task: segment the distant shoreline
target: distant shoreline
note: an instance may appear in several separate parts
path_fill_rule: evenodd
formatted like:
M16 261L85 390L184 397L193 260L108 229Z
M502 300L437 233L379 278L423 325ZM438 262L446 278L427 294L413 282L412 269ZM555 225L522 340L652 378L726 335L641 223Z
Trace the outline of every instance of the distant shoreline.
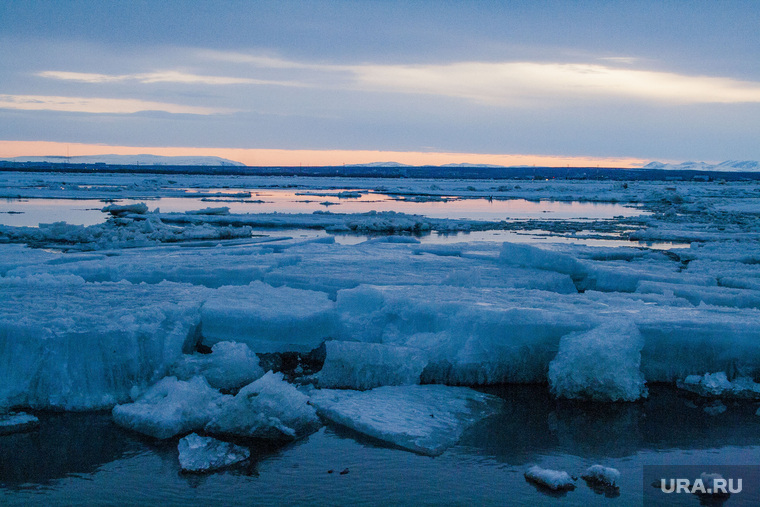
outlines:
M721 180L732 181L749 180L760 181L760 172L662 169L629 168L567 167L489 167L391 166L387 167L377 166L284 166L280 167L240 166L166 165L83 164L60 163L18 162L0 161L0 172L78 173L97 174L123 173L128 174L179 174L202 175L253 176L351 177L362 178L470 179L514 179L531 180L540 179L664 181L710 181Z

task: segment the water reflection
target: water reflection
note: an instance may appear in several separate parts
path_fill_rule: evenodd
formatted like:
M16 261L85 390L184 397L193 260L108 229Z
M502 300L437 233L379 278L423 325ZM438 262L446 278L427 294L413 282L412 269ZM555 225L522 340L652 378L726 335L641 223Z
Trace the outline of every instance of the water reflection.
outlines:
M391 195L362 192L356 197L341 197L340 193L314 193L308 194L286 190L250 191L250 197L238 198L239 189L230 198L218 189L209 189L222 197L205 197L195 196L191 193L184 197L160 197L152 199L116 199L119 204L146 202L151 210L158 208L163 212L182 212L210 207L229 207L231 213L311 213L328 209L336 213L365 213L371 211L393 211L439 218L493 221L534 219L541 220L557 220L610 219L620 216L629 217L644 214L643 210L612 203L545 201L528 201L523 199L497 200L485 198L461 198L446 200L399 200ZM106 214L99 211L106 204L102 199L63 199L30 199L18 200L6 199L0 210L0 224L18 226L36 226L40 223L63 221L78 225L92 225L106 220ZM197 195L212 195L206 192Z
M110 415L102 413L86 414L40 414L40 429L29 432L0 436L0 486L14 488L32 484L45 485L56 479L64 478L72 474L85 474L94 472L102 464L114 461L139 450L141 446L139 442L113 424Z
M261 505L304 504L310 505L455 503L462 504L524 505L558 501L524 480L523 473L531 462L577 475L595 462L621 470L620 493L587 486L581 481L560 499L563 505L603 504L611 499L618 505L642 505L642 465L676 463L750 463L760 459L760 426L753 402L727 403L727 412L712 417L703 411L705 402L682 394L667 386L650 386L650 399L639 403L607 405L577 403L553 400L545 386L501 386L482 389L505 398L505 411L468 430L458 445L436 458L414 454L330 425L305 439L285 446L255 441L237 441L250 449L253 455L247 464L206 476L180 473L175 438L163 443L115 427L109 414L41 414L41 428L34 432L0 437L0 503L11 505L86 504L90 503L198 505L254 502ZM686 498L694 506L697 499Z
M511 465L522 465L532 462L539 455L558 452L594 459L618 458L633 455L643 450L696 449L708 449L729 446L760 446L760 417L756 416L757 403L745 401L727 402L728 410L724 413L713 416L703 410L708 402L691 397L668 386L650 386L650 398L637 403L597 404L553 399L545 386L526 386L503 386L484 389L505 399L507 407L502 413L485 421L468 432L460 443L483 455Z

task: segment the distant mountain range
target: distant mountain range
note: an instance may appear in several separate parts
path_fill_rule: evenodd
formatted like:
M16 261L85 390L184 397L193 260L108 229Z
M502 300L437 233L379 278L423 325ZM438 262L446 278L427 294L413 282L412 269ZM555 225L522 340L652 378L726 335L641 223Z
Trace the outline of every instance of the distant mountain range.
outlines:
M735 172L737 171L752 172L760 171L760 162L756 161L738 161L731 160L716 164L711 164L703 162L696 162L690 161L677 164L667 164L654 161L647 164L642 168L649 169L674 170L690 170Z
M146 154L136 155L111 155L74 156L70 157L60 156L25 156L2 159L13 162L62 163L79 164L94 164L101 163L117 165L175 165L180 166L184 165L201 166L245 166L242 163L218 157L208 156L162 156Z

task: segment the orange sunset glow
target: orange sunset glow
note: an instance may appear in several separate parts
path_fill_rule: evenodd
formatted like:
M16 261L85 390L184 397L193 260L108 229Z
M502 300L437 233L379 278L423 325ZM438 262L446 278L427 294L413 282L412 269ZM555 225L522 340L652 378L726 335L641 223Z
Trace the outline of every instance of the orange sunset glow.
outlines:
M132 155L149 154L165 156L216 156L236 161L251 166L322 166L379 162L394 162L411 165L440 165L454 163L463 163L510 166L521 165L531 165L549 167L605 167L628 168L639 167L646 163L645 159L532 155L524 154L490 154L354 150L307 150L171 147L136 147L38 141L0 141L0 158L23 156L84 156L114 154L119 155Z

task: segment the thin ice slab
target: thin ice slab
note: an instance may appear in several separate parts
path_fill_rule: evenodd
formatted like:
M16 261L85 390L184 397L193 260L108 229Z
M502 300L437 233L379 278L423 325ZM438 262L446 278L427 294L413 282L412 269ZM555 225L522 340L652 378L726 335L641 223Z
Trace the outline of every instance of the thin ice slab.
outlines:
M316 406L319 414L331 421L372 437L421 454L433 456L439 455L458 441L465 430L482 419L495 413L501 409L503 401L496 397L467 388L438 385L412 385L408 386L386 386L363 392L330 390L324 389L311 393L311 403Z
M0 435L5 435L33 430L39 426L39 422L38 418L30 414L22 412L10 412L4 414L0 413Z
M203 437L193 433L180 440L178 446L180 466L183 472L199 473L210 472L229 467L246 460L250 457L250 451L243 447L209 437Z

